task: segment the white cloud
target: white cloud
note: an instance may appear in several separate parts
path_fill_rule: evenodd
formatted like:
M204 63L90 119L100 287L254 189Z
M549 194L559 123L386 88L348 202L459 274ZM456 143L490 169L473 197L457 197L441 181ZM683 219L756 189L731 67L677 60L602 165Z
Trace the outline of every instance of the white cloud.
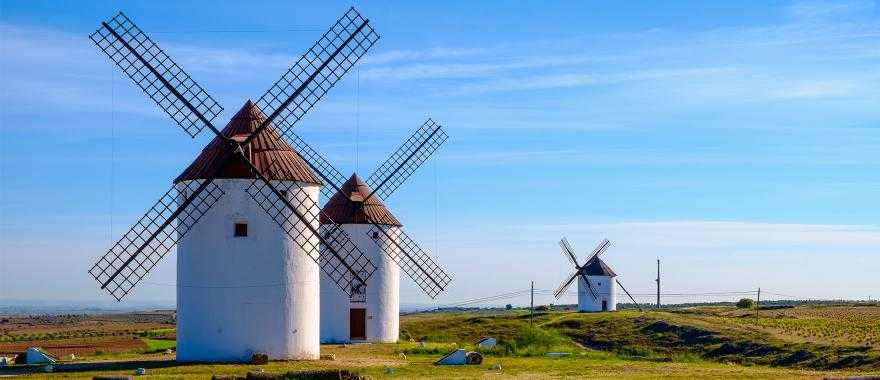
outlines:
M872 12L875 8L874 2L869 1L801 1L793 4L789 7L789 11L792 17L799 19L813 19L822 17L846 15L857 13L861 13Z
M0 66L4 74L4 88L0 95L7 104L18 104L8 111L15 114L41 111L50 108L59 111L107 111L112 110L168 120L146 96L84 35L70 34L51 29L22 25L0 24L2 39ZM280 75L298 56L285 54L268 54L237 49L219 49L172 43L158 42L172 58L200 82L226 82L230 78L245 79L254 72L271 72ZM209 93L216 97L217 93L208 88Z
M692 148L686 151L673 148L661 151L644 149L606 148L578 149L553 149L537 150L511 148L498 150L485 148L478 152L469 152L455 151L442 155L437 159L447 162L474 165L503 165L518 164L541 165L548 167L583 165L592 165L685 166L692 165L722 165L726 166L743 165L782 165L786 166L797 165L811 166L822 165L848 165L861 166L879 162L856 154L849 156L842 154L835 146L822 149L794 148L782 148L744 154L735 154L704 149Z
M798 83L776 92L770 92L767 98L784 99L812 99L829 98L850 96L856 93L860 90L860 86L855 82L847 80L833 81L835 80L828 80L824 81L818 81L806 83Z
M431 50L388 53L391 58L372 61L362 71L362 78L369 80L394 80L394 86L410 83L437 96L521 92L540 89L559 89L622 84L633 81L652 82L649 95L653 100L676 99L681 104L763 102L855 97L877 88L878 76L860 67L861 61L873 59L880 50L880 25L870 16L874 5L866 2L796 3L787 9L789 15L779 22L748 26L726 27L685 33L672 27L656 30L636 30L625 33L575 36L556 43L549 41L500 42L496 45L482 48L492 54L456 55L430 54ZM635 97L645 94L643 89L634 87L619 91ZM452 51L468 51L469 47L463 46Z
M616 237L621 240L638 241L640 245L654 247L658 249L727 249L741 247L764 250L797 246L810 247L815 250L825 250L829 248L844 249L857 248L871 250L880 245L880 225L853 225L774 223L727 221L678 221L602 223L583 223L522 226L513 228L540 231L566 231L566 233L605 234Z
M394 66L384 66L370 65L361 72L362 79L372 80L383 80L387 79L404 80L459 78L469 78L490 76L516 70L561 67L575 67L588 63L596 63L608 59L589 55L561 55L563 56L530 58L514 57L478 62L411 63Z
M191 72L198 72L222 75L239 75L258 70L262 70L270 72L276 72L280 75L300 57L294 54L259 53L253 51L209 48L197 46L176 44L162 44L170 56L177 61L180 66Z
M365 56L363 63L375 65L436 59L443 59L469 57L477 56L488 52L484 49L480 48L457 48L436 47L423 50L392 50Z
M609 74L591 73L571 73L544 75L538 75L527 77L505 78L469 85L461 85L449 93L453 94L478 94L488 92L502 92L553 89L559 89L603 85L612 85L632 82L653 81L665 79L690 79L723 75L730 75L742 70L732 67L716 67L712 68L660 69L644 70L639 70L628 72L618 72Z

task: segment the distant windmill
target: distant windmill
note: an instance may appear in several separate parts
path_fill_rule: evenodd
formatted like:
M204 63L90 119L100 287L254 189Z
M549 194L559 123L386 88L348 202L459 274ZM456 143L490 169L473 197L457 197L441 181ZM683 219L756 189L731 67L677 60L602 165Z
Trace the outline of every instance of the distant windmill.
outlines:
M429 119L420 127L364 182L355 173L347 179L323 157L299 137L293 135L292 140L296 149L310 167L321 176L326 185L321 190L328 200L323 209L324 214L330 218L321 220L339 223L378 268L365 287L354 291L352 296L331 289L321 292L321 342L344 342L354 340L385 342L397 342L399 335L399 273L401 269L432 299L448 287L451 277L411 238L402 229L402 224L381 201L391 196L448 138L440 125Z
M380 38L365 19L352 7L255 103L248 101L221 132L212 122L223 108L125 15L121 13L104 23L89 38L192 138L206 127L216 135L192 164L176 179L174 184L88 272L118 301L127 295L174 246L178 244L177 301L177 361L248 361L252 352L264 352L274 359L317 359L319 355L319 267L344 293L363 285L376 268L342 228L320 212L318 201L320 181L282 137L290 138L292 128L371 47Z
M559 243L563 255L575 266L574 270L556 290L553 294L557 299L561 297L574 281L578 279L578 311L612 311L617 309L616 294L616 285L620 286L627 294L636 306L640 308L638 304L616 279L616 273L599 257L610 247L611 243L608 239L603 239L588 256L582 265L578 263L577 257L566 238L562 238Z

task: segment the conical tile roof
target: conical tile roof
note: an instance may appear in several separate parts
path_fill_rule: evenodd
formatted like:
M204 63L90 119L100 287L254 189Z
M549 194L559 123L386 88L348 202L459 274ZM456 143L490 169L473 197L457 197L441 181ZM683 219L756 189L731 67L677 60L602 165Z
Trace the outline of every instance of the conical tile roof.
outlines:
M616 273L603 261L599 258L595 257L582 268L583 273L587 275L594 276L602 276L615 277Z
M340 224L368 224L372 222L378 224L394 226L403 226L391 213L377 196L375 195L363 202L363 200L373 191L354 173L351 178L342 185L340 191L333 195L324 207L321 219L322 224L333 222Z
M252 163L267 178L277 180L290 180L313 184L320 184L319 180L315 177L302 159L283 139L270 123L262 132L245 147L245 151ZM219 137L215 137L203 150L200 154L174 182L208 178L216 171L218 166L223 166L214 178L256 178L241 159L223 160L224 143ZM248 138L266 118L262 111L249 99L220 133L241 143Z

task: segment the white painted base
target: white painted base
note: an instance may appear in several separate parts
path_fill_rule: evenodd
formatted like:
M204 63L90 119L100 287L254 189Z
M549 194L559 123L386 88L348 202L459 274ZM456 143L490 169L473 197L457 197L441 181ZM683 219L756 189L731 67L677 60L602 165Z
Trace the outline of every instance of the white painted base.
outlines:
M226 193L178 244L177 301L177 361L249 361L255 352L267 353L271 359L318 359L320 350L319 339L319 266L304 253L245 191L251 181L244 179L221 179L215 181ZM234 224L238 222L248 223L248 237L234 237ZM303 185L303 191L317 203L319 187ZM291 183L278 183L288 189ZM295 196L291 188L289 199Z
M591 312L612 311L616 310L617 305L616 298L616 283L612 277L604 276L587 276L596 293L597 297L595 299L581 276L578 279L578 311ZM605 302L606 307L603 311L603 301Z
M321 343L350 343L350 308L366 308L366 342L383 342L390 343L397 342L399 338L399 300L400 268L386 253L381 250L368 234L372 225L354 224L346 224L342 226L351 237L354 243L368 256L377 269L367 282L366 303L352 303L350 298L325 274L321 272ZM384 235L380 233L378 240L390 250L396 250L395 246L387 241Z

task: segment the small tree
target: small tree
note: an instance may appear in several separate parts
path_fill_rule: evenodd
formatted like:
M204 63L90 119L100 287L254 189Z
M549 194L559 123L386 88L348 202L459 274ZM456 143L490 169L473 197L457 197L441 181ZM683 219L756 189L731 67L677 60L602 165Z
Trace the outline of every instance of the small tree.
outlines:
M742 309L750 309L754 307L754 300L753 300L749 298L742 298L736 303L736 307Z
M512 306L511 304L507 304L505 307L506 310L512 310Z

